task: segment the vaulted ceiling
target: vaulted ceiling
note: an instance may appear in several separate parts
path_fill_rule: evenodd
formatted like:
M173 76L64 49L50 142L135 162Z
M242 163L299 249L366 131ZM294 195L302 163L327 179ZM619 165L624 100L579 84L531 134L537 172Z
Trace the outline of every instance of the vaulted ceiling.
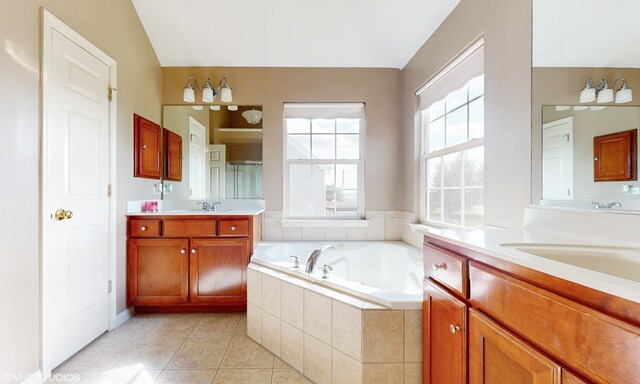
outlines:
M162 66L244 66L267 67L357 67L402 68L452 11L460 0L320 0L132 0Z

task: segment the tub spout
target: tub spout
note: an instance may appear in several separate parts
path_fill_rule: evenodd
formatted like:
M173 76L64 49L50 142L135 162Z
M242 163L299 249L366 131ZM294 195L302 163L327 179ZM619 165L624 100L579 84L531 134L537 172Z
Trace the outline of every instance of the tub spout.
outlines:
M310 274L313 270L316 263L321 254L328 250L336 248L332 245L323 245L314 250L311 254L306 264L306 266L305 273Z

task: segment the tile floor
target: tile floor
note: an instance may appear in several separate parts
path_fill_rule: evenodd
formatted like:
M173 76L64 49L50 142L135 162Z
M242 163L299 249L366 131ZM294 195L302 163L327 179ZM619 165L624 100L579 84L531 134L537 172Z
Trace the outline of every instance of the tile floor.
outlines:
M58 367L53 373L65 375L67 382L99 384L179 384L183 383L194 384L244 384L284 384L313 383L246 336L246 314L234 313L208 313L203 314L140 314L134 316L112 332L106 333ZM59 375L53 378L51 382L60 382Z

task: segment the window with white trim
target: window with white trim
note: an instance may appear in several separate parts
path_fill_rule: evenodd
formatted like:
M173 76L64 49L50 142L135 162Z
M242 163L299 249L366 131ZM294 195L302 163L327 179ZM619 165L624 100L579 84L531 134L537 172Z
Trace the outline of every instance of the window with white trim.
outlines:
M484 79L482 63L482 42L475 44L438 75L436 81L427 84L420 93L420 112L422 143L421 170L421 216L423 222L466 228L477 227L484 224Z
M285 168L284 193L284 217L309 219L328 218L342 218L357 219L362 217L364 138L364 103L284 103L285 152L284 161Z

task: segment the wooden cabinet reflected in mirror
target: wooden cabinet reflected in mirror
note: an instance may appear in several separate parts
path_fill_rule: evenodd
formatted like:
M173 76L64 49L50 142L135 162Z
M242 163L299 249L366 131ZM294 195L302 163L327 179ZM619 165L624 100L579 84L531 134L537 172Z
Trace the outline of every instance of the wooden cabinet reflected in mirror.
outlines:
M598 182L607 181L628 181L637 180L637 163L636 159L637 147L637 128L631 130L604 135L594 137L594 181Z
M174 181L182 181L182 136L179 135L169 130L165 129L164 132L164 179Z
M160 179L162 175L162 167L161 138L162 131L161 126L141 116L134 114L134 177L138 177L154 179Z

